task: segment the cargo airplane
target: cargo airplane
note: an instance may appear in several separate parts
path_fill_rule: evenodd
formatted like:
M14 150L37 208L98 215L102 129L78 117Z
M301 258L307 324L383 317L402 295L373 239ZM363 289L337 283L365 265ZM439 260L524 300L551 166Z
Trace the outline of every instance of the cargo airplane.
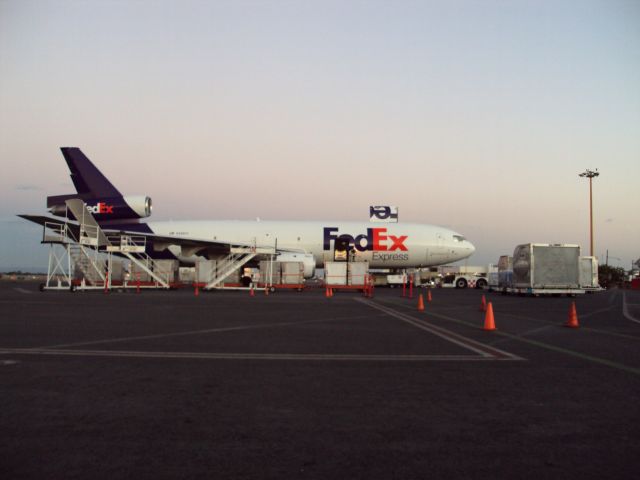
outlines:
M106 234L128 234L145 237L147 252L152 258L177 259L184 265L193 265L198 258L218 258L229 253L232 247L267 247L275 249L281 260L302 259L305 263L305 276L311 277L315 268L343 253L346 258L368 261L370 268L399 269L436 266L464 259L473 254L475 247L463 235L439 226L409 223L378 223L323 221L234 221L224 220L202 221L173 221L141 222L152 214L152 200L146 196L123 196L88 158L77 147L62 147L61 151L68 165L76 193L46 197L49 213L59 217L66 217L64 221L47 216L33 215L19 215L38 224L64 223L67 219L76 220L67 207L67 200L81 199L87 210Z

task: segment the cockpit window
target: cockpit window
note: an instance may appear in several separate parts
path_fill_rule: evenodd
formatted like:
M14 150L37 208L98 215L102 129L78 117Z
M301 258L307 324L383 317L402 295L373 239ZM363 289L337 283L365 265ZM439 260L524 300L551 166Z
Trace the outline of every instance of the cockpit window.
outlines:
M466 240L464 236L460 235L453 235L453 237L454 241L458 242L462 242Z

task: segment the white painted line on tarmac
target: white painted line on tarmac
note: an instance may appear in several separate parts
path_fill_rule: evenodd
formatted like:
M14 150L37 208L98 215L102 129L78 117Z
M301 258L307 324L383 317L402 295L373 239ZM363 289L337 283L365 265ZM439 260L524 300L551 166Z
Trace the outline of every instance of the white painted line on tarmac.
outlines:
M63 348L102 344L108 344L126 342L144 340L149 340L183 336L187 336L238 331L257 329L273 328L291 326L305 325L313 323L318 323L340 321L352 319L359 319L370 318L370 316L355 316L318 319L305 321L285 322L265 324L244 325L238 326L213 328L209 329L157 334L140 336L123 337L71 343L51 345L37 348L48 349Z
M512 340L532 345L544 349L564 354L576 358L603 365L622 371L636 375L640 375L640 368L635 367L623 364L603 358L596 357L572 350L524 337L519 335L513 334L498 330L495 335L508 338ZM430 315L446 320L470 327L478 329L478 326L467 321L432 312L431 311ZM603 332L585 328L580 329L584 331L594 331L599 333ZM625 336L629 338L637 339L637 337Z
M640 323L640 320L629 313L628 305L636 305L627 303L626 298L626 292L623 292L623 315L628 319L636 323Z
M612 305L612 306L600 309L587 313L582 313L578 312L579 319L588 318L595 315L612 310L616 308L616 305Z
M522 358L510 353L476 341L453 332L444 328L430 324L422 320L418 319L397 311L389 307L381 305L373 301L360 298L355 299L367 305L384 312L400 320L410 324L435 335L441 338L480 355L485 358L497 360L507 359L512 360L525 360Z
M526 337L536 333L543 332L541 331L556 329L557 325L548 324L543 326L533 329L526 331L518 336ZM501 337L501 339L493 341L490 345L495 345L500 343L504 343L512 341L513 339L509 337Z
M33 292L29 290L19 287L13 287L14 290L24 294L32 294Z
M484 357L473 355L386 355L364 354L270 354L248 353L209 353L205 352L123 351L95 350L28 349L0 348L0 354L65 356L94 357L152 358L169 359L194 359L217 360L267 360L290 361L365 361L388 362L420 362L443 361L491 361L496 359L492 357ZM508 360L516 360L515 357Z

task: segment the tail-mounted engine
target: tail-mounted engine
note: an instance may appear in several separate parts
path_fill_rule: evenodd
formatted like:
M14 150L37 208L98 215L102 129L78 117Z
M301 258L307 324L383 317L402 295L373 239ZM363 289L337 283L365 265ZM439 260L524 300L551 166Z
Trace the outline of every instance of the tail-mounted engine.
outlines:
M150 197L144 196L128 196L126 197L102 198L83 199L87 209L96 219L100 221L134 219L145 218L150 216L152 212L152 201ZM81 198L81 195L63 195L46 198L50 213L59 216L70 216L66 209L65 201L74 198Z

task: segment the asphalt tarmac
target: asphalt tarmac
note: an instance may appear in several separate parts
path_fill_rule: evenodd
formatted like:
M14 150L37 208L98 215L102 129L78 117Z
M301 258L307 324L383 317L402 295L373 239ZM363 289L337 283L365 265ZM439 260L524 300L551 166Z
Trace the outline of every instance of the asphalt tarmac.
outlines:
M417 311L417 299L401 298L399 290L377 289L372 300L355 293L340 293L325 299L324 291L263 293L225 292L193 294L193 290L110 293L38 292L36 284L0 282L0 429L1 433L0 479L139 478L278 479L301 478L344 479L503 478L637 478L640 474L640 292L613 290L576 298L580 329L564 328L572 299L512 297L483 292L493 308L497 331L483 331L482 291L434 290L424 312Z

